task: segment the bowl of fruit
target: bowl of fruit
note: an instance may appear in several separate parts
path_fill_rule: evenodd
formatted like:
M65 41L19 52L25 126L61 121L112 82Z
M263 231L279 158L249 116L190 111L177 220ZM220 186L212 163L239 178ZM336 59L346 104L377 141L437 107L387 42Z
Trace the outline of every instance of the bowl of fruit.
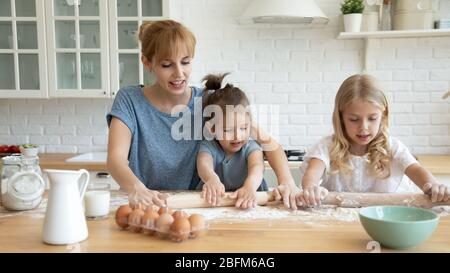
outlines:
M19 146L15 145L0 145L0 157L8 156L15 153L19 153L21 152Z

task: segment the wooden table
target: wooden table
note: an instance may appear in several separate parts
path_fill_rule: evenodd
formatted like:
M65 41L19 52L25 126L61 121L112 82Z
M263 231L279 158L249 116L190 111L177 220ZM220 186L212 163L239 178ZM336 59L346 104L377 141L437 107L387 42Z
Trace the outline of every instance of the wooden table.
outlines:
M371 239L365 232L359 222L329 222L315 226L290 219L262 220L242 220L230 222L230 220L215 220L211 222L208 234L203 237L178 243L120 229L116 226L112 212L107 219L87 222L89 233L88 239L78 244L66 246L53 246L44 244L41 240L41 235L43 223L43 215L37 216L30 213L9 217L0 217L0 252L177 252L181 253L190 252L223 252L230 253L253 252L365 252L371 252L372 248L366 249ZM441 217L439 225L432 236L425 242L417 247L405 250L402 252L450 252L450 217ZM381 252L390 252L394 250L381 248Z

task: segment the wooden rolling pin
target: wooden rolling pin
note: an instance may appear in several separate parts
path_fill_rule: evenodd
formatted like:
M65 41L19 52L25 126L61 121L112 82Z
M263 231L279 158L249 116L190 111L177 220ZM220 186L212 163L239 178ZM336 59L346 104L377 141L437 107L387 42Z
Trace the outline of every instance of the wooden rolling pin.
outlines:
M330 192L322 202L325 205L335 205L341 207L361 207L381 205L399 205L426 208L430 208L434 206L445 205L450 205L450 201L439 203L432 203L430 198L428 195L417 193L361 193L339 192ZM168 207L177 209L188 208L200 208L213 207L203 199L200 192L180 192L178 193L170 194L167 200ZM257 205L267 205L271 202L275 201L274 198L273 192L257 192ZM221 200L219 207L235 206L236 199L231 198L228 196L232 193L226 193L224 197Z

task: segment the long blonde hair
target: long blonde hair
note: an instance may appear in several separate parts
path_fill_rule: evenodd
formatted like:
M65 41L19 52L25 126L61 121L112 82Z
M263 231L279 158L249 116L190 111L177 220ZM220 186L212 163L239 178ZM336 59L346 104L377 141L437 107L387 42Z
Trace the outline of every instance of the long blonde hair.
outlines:
M369 173L374 176L383 179L390 176L391 153L390 148L388 135L389 107L387 99L379 84L375 78L366 74L356 74L346 79L340 87L336 95L333 116L333 120L334 134L332 138L332 145L330 150L331 172L343 172L348 174L352 168L349 163L350 153L350 143L349 138L346 132L342 114L345 109L353 102L359 100L375 104L383 113L379 131L377 135L368 145L367 153L370 166Z

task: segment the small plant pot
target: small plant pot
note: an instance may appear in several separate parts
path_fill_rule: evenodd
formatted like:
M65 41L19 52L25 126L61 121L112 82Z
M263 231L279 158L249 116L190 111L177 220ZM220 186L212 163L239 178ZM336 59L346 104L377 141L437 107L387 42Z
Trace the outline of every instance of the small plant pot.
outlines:
M21 147L20 148L21 154L25 156L37 156L38 152L38 147L27 148Z
M360 32L362 23L362 14L358 13L355 13L351 14L347 14L343 15L345 32Z

